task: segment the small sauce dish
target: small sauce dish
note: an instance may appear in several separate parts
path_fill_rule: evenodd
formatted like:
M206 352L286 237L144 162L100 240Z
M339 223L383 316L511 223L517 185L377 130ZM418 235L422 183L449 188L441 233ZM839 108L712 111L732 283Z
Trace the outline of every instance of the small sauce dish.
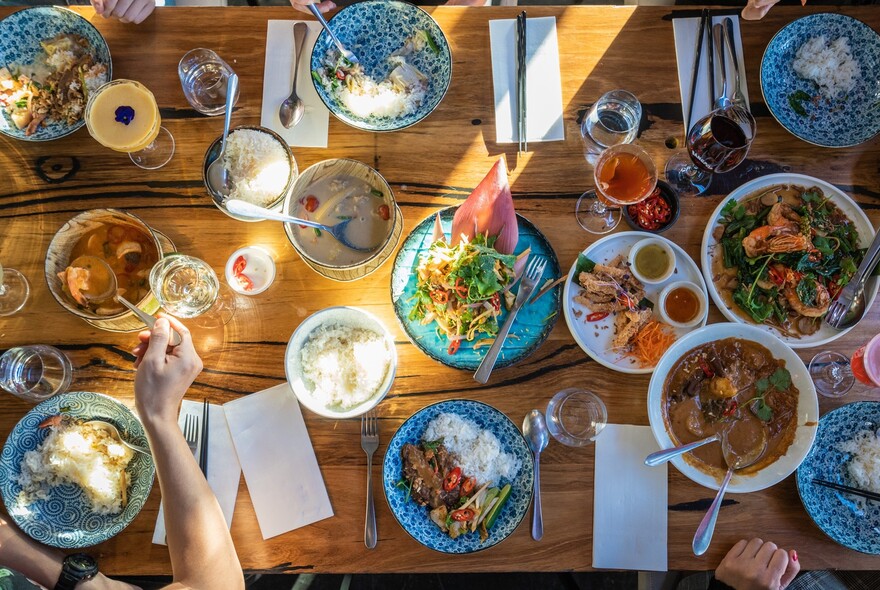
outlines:
M702 322L708 311L708 302L705 294L699 286L687 281L676 281L666 286L660 293L655 309L659 314L663 322L677 328L689 328L697 326Z
M274 281L276 274L276 267L272 256L265 249L255 246L246 246L235 251L228 260L225 267L225 278L230 287L237 293L250 296L259 294L266 290Z
M636 278L646 284L660 284L667 280L674 272L676 259L675 252L664 240L657 238L646 238L636 243L631 249L629 255L629 262L630 268Z

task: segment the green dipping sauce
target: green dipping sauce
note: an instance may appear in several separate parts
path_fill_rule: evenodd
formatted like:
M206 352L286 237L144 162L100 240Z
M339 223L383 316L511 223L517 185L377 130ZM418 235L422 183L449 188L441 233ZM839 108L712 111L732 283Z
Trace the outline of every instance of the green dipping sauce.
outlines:
M649 280L660 279L666 274L672 262L666 250L659 245L655 244L650 244L641 248L636 254L634 263L637 272Z

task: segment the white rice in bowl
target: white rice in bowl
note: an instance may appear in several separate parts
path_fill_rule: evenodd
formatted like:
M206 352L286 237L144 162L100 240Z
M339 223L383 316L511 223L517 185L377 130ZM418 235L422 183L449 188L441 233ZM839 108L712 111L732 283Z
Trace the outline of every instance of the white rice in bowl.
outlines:
M349 409L361 404L374 397L380 390L390 369L392 356L383 335L369 329L329 323L314 330L300 351L302 376L314 386L310 396L325 406Z
M224 159L232 186L229 199L240 199L259 206L266 207L279 199L287 186L291 172L290 161L286 150L275 137L265 132L253 129L238 129L229 134Z
M22 489L18 500L25 506L42 499L47 499L50 491L53 487L65 484L74 484L82 488L95 513L103 515L119 514L127 502L128 477L125 470L133 456L133 451L113 439L106 431L83 425L66 418L57 426L50 426L48 435L35 450L27 451L23 457L18 481Z
M429 423L423 437L424 441L434 441L442 439L444 447L458 457L458 464L462 469L463 474L475 477L480 486L489 483L496 486L500 484L502 479L512 482L519 472L521 463L515 455L504 452L500 441L492 432L482 429L475 423L452 413L441 413Z
M853 89L861 77L860 65L853 59L849 44L848 38L841 37L829 42L824 35L808 39L798 50L792 65L795 72L798 76L816 83L823 95L832 99Z
M880 439L874 431L864 430L859 432L850 440L837 446L839 451L849 453L851 457L847 465L849 475L855 483L855 487L866 490L880 493ZM865 499L858 497L852 496L860 507L865 508Z

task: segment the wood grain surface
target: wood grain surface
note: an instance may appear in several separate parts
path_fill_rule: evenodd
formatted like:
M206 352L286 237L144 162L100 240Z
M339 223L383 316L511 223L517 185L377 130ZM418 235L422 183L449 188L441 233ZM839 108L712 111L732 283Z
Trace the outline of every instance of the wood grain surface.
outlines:
M75 213L100 206L130 210L171 237L181 251L202 257L220 272L232 250L246 244L262 244L275 254L279 272L275 284L260 296L244 300L226 330L196 334L206 367L187 396L221 403L284 381L284 348L295 327L310 313L330 305L359 305L378 315L395 333L399 357L399 377L380 408L380 456L399 423L423 406L447 398L472 398L494 405L518 423L530 408L543 408L555 392L570 385L592 389L605 400L611 423L648 424L645 402L648 377L611 372L589 359L577 346L562 320L535 354L517 366L497 371L483 388L468 373L445 368L425 357L406 339L393 314L389 291L390 263L359 283L341 284L322 278L305 266L288 243L280 223L237 223L214 208L201 183L201 163L206 149L222 130L222 117L202 117L186 104L175 69L180 56L193 47L211 47L241 75L241 95L233 122L259 125L267 19L301 19L301 15L284 8L160 9L140 27L104 20L86 8L78 10L101 30L112 49L115 76L138 79L153 90L178 148L170 164L155 172L137 169L126 156L101 148L84 130L52 143L32 144L0 138L0 257L4 265L21 270L31 281L32 297L21 314L0 319L0 349L37 342L57 345L71 357L76 371L74 388L108 393L132 405L134 336L100 331L63 310L50 296L42 276L46 248L54 232ZM405 219L405 234L435 209L460 202L481 179L499 154L507 153L516 208L548 236L564 268L595 238L582 231L572 215L577 197L592 186L590 170L583 159L577 119L605 91L622 87L638 95L646 112L640 141L660 166L672 152L666 143L683 139L670 8L628 7L528 8L529 16L557 16L566 141L531 145L532 152L518 159L514 145L496 145L487 20L514 17L519 8L428 8L450 39L454 61L452 82L445 100L424 122L404 131L382 135L357 131L331 118L328 150L293 148L301 170L327 157L351 157L376 167L391 183ZM370 552L363 544L364 455L360 448L358 420L335 422L304 413L337 516L263 542L243 480L231 531L243 565L247 570L280 572L539 571L589 570L591 562L594 448L575 449L552 443L542 459L545 536L541 543L532 542L526 523L501 545L473 556L449 557L421 547L396 524L377 486L378 547ZM722 196L751 177L786 170L818 176L850 193L878 225L878 141L847 149L820 149L790 136L769 115L760 95L759 64L765 45L784 24L815 9L777 7L761 22L742 22L745 64L759 131L747 161L732 173L719 177L708 196L684 199L680 221L666 234L697 260L705 221ZM757 535L798 550L804 568L880 569L880 559L844 549L826 538L801 507L793 476L764 492L733 496L721 512L712 547L703 558L694 557L689 545L713 492L698 486L669 469L669 569L712 569L736 539ZM160 499L157 486L143 511L123 534L95 548L104 571L117 574L170 573L167 549L150 543ZM880 328L880 315L875 308L857 329L830 347L849 355ZM0 403L0 437L5 438L29 406L5 394ZM839 9L879 29L880 13L870 7ZM823 413L843 403L820 399ZM872 398L855 393L843 401ZM713 307L709 321L722 320ZM817 350L803 350L807 362Z

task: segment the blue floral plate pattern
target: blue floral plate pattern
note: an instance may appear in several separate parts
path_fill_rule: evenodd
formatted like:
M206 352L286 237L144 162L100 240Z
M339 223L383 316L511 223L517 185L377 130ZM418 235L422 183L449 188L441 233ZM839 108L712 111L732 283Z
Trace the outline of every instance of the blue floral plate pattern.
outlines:
M486 404L471 400L449 400L427 406L405 421L390 440L383 462L383 488L391 511L403 529L417 541L426 547L441 552L453 554L473 553L496 545L508 537L518 526L525 516L532 498L534 462L526 442L516 425L503 413ZM485 542L480 541L479 533L468 533L453 540L430 520L428 508L420 506L409 497L409 491L396 484L403 478L401 450L405 443L416 444L421 441L428 424L441 413L452 413L477 424L479 428L489 430L497 437L503 450L516 456L521 465L519 473L514 482L493 482L493 486L499 487L511 483L511 492L507 502L503 507Z
M37 426L46 418L62 413L81 419L102 419L115 425L124 439L139 446L148 447L146 435L140 422L126 406L105 395L88 392L70 392L54 396L36 406L21 419L7 438L0 456L0 487L6 510L20 528L35 540L47 545L67 549L88 547L102 542L116 535L129 525L145 504L152 487L155 471L152 459L136 452L126 470L129 477L128 502L122 512L116 515L99 515L93 513L82 489L72 484L57 486L50 491L47 499L24 505L19 502L20 486L17 479L20 472L20 465L25 452L36 449L47 434Z
M763 97L772 115L785 129L800 139L822 147L846 147L860 144L874 137L880 130L880 103L877 99L880 94L880 36L869 26L851 17L840 14L820 13L798 19L777 32L766 48L761 64L760 78ZM792 66L796 53L807 40L821 35L830 41L842 37L847 37L853 58L859 65L862 74L855 87L848 95L829 101L823 97L818 104L803 103L807 116L798 115L789 103L789 96L800 90L812 96L818 94L817 85L812 81L800 78L794 71Z
M858 506L851 495L814 484L812 480L816 478L855 487L860 487L849 477L847 464L850 457L849 453L838 450L839 445L852 439L855 434L863 430L876 431L880 426L880 402L854 402L836 409L821 417L813 447L797 471L797 483L799 495L807 512L819 528L832 539L845 547L865 553L876 555L880 554L880 503L868 501L864 510Z
M32 63L43 51L40 42L63 33L79 34L88 40L96 61L107 66L107 81L112 80L112 65L109 47L101 34L88 20L65 8L46 6L39 6L20 10L0 20L0 67L16 64L23 65ZM72 125L68 125L66 121L47 120L45 126L40 126L34 134L26 137L24 129L18 129L4 108L0 108L0 132L16 139L28 141L48 141L66 136L80 129L85 124L82 118Z
M428 77L428 88L424 101L412 112L399 117L378 116L360 117L351 112L319 82L312 78L316 91L329 110L344 123L361 130L383 132L400 130L420 122L437 107L445 95L451 79L452 69L451 50L443 31L429 14L415 5L395 0L369 0L349 5L336 14L329 23L340 42L355 53L367 73L377 80L384 79L391 69L387 59L390 54L403 46L406 39L419 30L426 30L438 47L438 54L428 47L407 57L407 61ZM328 50L335 47L327 32L322 30L311 53L311 71L319 69Z
M391 282L392 301L397 318L413 344L434 360L451 367L466 370L476 370L490 346L474 350L472 342L463 341L458 351L451 355L447 351L449 343L445 336L438 335L435 322L423 326L419 320L410 320L409 315L417 288L416 270L422 252L428 249L433 242L434 213L418 224L405 240L395 259ZM537 300L530 302L519 311L496 363L495 368L507 367L529 356L547 337L558 319L558 312L562 288L558 286ZM546 237L528 220L517 214L519 238L514 254L519 254L530 247L531 255L545 257L548 263L536 289L540 289L549 278L557 278L560 273L558 260ZM456 208L450 207L440 211L441 225L447 236L451 233L452 221ZM498 319L500 325L506 317L505 311Z

